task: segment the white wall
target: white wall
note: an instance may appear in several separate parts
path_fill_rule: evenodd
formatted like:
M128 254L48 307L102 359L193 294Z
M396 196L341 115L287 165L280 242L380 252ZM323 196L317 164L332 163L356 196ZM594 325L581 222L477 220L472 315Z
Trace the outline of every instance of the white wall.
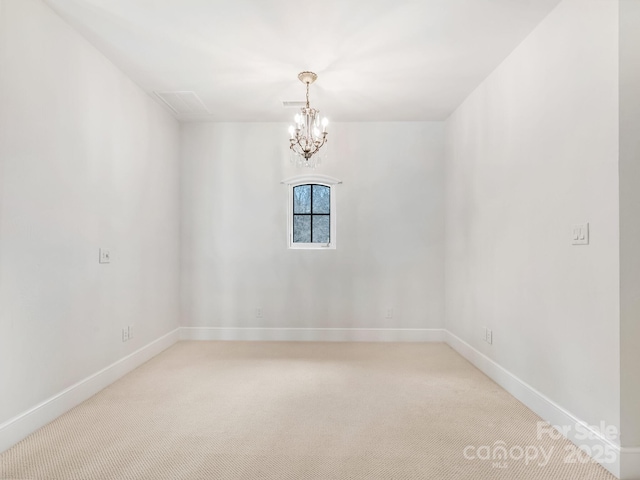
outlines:
M330 129L330 159L314 172L336 177L344 183L337 186L337 249L316 251L288 250L286 241L287 187L279 182L310 170L293 168L289 162L287 125L218 123L182 125L182 325L191 327L354 328L441 328L443 324L443 123L363 123L333 124ZM264 318L255 318L255 307L264 308ZM394 309L393 319L385 319L387 307Z
M589 424L619 425L620 358L619 333L618 132L618 3L604 0L564 0L455 112L447 122L446 211L446 328L564 408ZM592 242L587 246L571 246L572 224L590 222ZM481 341L482 326L493 329L493 346Z
M178 237L178 180L179 124L39 0L0 0L0 239L0 425L10 419L177 327L179 314ZM111 265L98 265L98 248L109 247L113 259ZM121 343L121 326L135 324L135 339Z
M638 240L640 236L640 50L640 0L621 0L619 13L620 23L620 201L620 256L621 308L621 400L622 446L640 448L640 248ZM640 472L640 450L636 455L638 468Z

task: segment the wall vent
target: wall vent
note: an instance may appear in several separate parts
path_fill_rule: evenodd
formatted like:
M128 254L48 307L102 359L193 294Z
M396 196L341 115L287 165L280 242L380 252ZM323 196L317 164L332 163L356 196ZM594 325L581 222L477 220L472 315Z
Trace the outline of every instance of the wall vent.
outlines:
M207 108L195 92L189 91L163 91L161 92L154 92L157 97L178 115L185 114L210 114Z
M301 108L306 106L306 102L304 101L283 101L283 107L286 108Z

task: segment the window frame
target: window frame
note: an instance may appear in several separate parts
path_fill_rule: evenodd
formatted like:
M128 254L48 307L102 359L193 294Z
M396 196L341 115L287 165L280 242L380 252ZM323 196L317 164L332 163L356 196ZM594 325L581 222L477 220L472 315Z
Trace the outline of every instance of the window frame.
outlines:
M335 186L343 182L330 176L314 174L315 175L301 175L290 178L281 182L287 185L287 244L289 249L320 250L336 250L336 245L337 232L336 199L337 199ZM329 219L330 231L330 243L311 243L293 242L293 222L294 216L293 211L294 207L293 190L296 187L307 184L324 186L329 188L330 200Z

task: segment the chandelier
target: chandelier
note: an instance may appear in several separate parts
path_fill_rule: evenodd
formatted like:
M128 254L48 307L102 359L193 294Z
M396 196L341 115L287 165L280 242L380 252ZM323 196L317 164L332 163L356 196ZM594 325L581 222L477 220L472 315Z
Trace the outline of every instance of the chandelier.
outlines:
M298 75L299 80L306 84L306 106L301 108L301 113L295 115L294 119L295 125L289 126L290 140L290 146L293 162L300 166L304 166L314 168L319 162L319 155L316 155L326 142L328 133L326 129L328 121L325 117L320 121L319 110L310 107L309 98L309 87L317 78L316 73L305 71Z

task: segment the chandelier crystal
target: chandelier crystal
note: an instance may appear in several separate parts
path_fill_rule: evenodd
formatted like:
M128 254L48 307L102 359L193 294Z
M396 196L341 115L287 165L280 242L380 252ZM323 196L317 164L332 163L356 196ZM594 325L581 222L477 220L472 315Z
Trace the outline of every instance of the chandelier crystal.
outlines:
M301 108L301 113L295 115L294 119L295 125L289 126L290 142L290 147L292 158L292 162L300 166L315 168L320 161L320 156L318 153L325 144L327 140L327 133L326 128L328 124L328 120L324 118L320 121L319 110L312 108L309 101L309 87L317 78L316 73L305 71L298 75L299 80L306 84L306 106Z

